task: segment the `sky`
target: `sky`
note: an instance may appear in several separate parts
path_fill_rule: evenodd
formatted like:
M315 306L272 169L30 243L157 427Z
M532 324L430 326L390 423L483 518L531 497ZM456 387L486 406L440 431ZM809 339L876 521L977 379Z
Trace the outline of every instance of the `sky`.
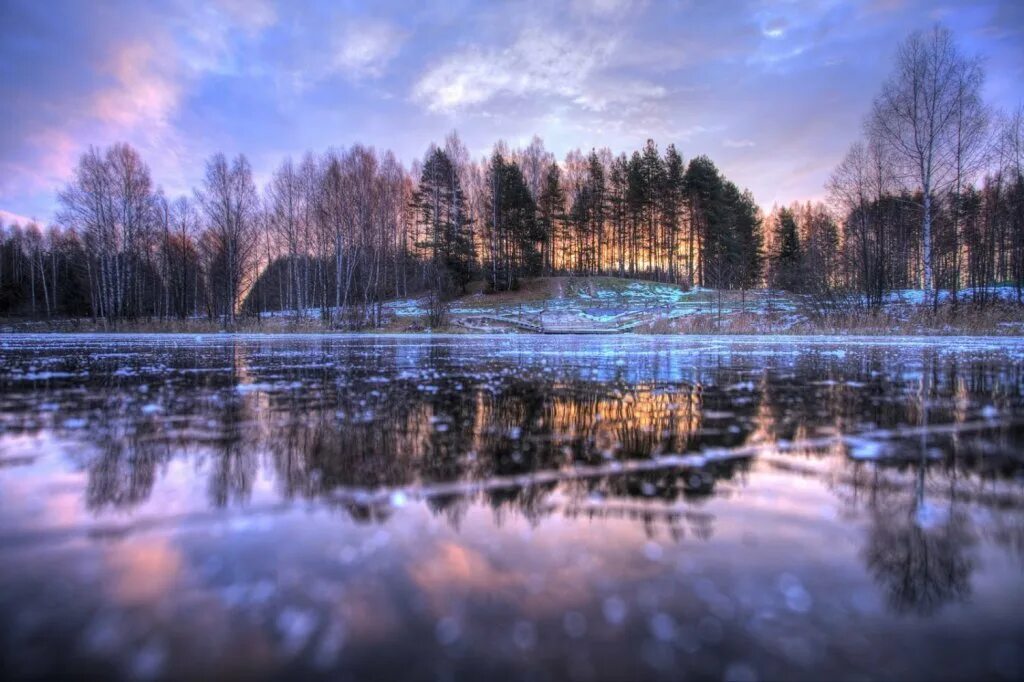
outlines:
M872 98L889 72L896 46L911 32L940 22L952 29L963 51L980 56L987 66L986 97L992 106L1010 111L1024 101L1024 1L867 0L862 2L727 0L630 1L606 0L475 2L467 0L379 2L272 0L51 0L0 0L0 220L51 222L57 214L57 193L88 146L127 142L140 150L156 181L171 197L192 192L210 155L246 153L261 185L284 157L359 143L393 151L407 165L455 128L476 158L487 154L497 139L524 147L535 133L559 159L573 148L630 151L652 137L662 148L674 142L686 159L705 153L738 185L749 188L763 207L823 197L826 178L859 133Z

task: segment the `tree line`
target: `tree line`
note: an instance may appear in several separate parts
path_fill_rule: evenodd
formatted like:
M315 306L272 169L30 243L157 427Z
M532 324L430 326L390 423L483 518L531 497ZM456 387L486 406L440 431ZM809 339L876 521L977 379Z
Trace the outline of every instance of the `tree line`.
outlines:
M38 316L88 316L109 320L208 318L232 328L240 315L255 316L283 311L316 316L333 325L375 326L384 320L383 303L391 299L427 295L436 321L443 316L447 302L464 292L471 281L483 280L488 291L516 290L522 278L546 275L620 275L698 286L752 287L761 277L761 216L752 195L726 180L707 156L685 163L673 145L660 153L653 140L630 156L603 150L573 151L560 164L537 137L523 150L498 142L491 156L474 162L455 132L442 146L431 145L423 159L406 168L391 153L360 146L282 161L261 193L246 157L216 154L207 161L203 179L192 195L169 199L157 185L139 153L126 143L85 152L58 198L57 222L45 231L35 224L8 226L0 236L0 313Z
M538 137L519 150L499 141L489 156L475 161L455 132L407 168L392 154L361 145L283 160L261 192L246 157L211 156L200 184L191 195L168 199L136 150L124 143L85 152L58 198L60 208L53 226L0 225L0 314L91 317L111 320L208 318L233 328L239 317L282 311L319 318L334 326L375 326L385 321L383 303L393 298L426 297L434 323L442 321L448 303L477 279L491 292L516 289L524 277L610 275L721 289L778 288L821 302L857 301L880 306L893 290L919 288L937 305L941 288L983 304L992 297L992 284L1012 284L1019 302L1024 291L1024 110L1000 115L982 100L982 62L961 52L947 29L938 26L906 38L865 122L863 139L854 143L827 183L829 202L776 207L765 219L750 192L729 181L706 155L685 160L673 144L661 151L653 140L627 155L604 148L569 152L560 163Z

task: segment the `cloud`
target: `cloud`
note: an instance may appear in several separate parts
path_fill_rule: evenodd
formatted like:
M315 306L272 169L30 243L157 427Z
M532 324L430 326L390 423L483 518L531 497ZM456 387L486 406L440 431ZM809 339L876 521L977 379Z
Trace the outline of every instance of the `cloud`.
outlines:
M780 38L784 35L789 24L787 20L780 17L776 17L766 22L762 30L764 35L771 38Z
M80 149L79 143L71 133L56 127L38 127L25 130L19 142L18 153L8 155L0 161L0 199L8 199L43 191L52 191L70 176Z
M664 86L641 80L629 80L617 82L613 79L605 79L600 88L588 86L583 88L583 92L574 99L576 103L594 111L603 111L615 104L634 102L642 102L665 97L668 91Z
M501 96L520 98L539 95L554 96L593 111L600 111L614 103L661 98L667 93L665 87L638 79L608 76L601 72L609 65L616 46L615 38L607 35L600 40L534 27L523 30L514 43L503 49L483 49L475 45L445 58L427 70L414 86L413 99L435 112L448 112L485 103Z
M33 222L33 219L13 212L0 209L0 228L7 225L18 224L23 226Z
M96 93L93 102L93 113L100 123L124 131L143 125L165 126L169 116L179 104L181 87L173 73L173 64L164 63L166 52L159 51L152 43L138 42L118 47L106 67L114 81L113 85Z
M388 23L377 21L361 21L352 23L345 27L335 49L333 65L336 69L354 78L373 77L380 77L389 63L399 52L408 34Z
M483 50L478 47L471 47L448 57L427 71L415 86L412 96L433 111L452 110L486 102L500 95L523 96L531 94L550 94L572 99L582 95L582 81L594 70L601 59L599 47L587 49L559 34L538 29L531 29L523 32L512 46L499 50Z
M247 42L256 41L278 22L277 11L271 0L216 0L212 2L181 6L181 11L160 17L160 28L175 34L174 54L183 68L197 75L206 73L235 74L258 66L236 58L240 47Z
M283 155L358 142L391 148L406 162L416 157L454 123L437 119L457 114L458 129L471 150L490 149L496 139L529 140L536 132L559 157L573 148L631 151L652 136L662 148L674 141L687 157L708 152L730 178L750 187L762 203L814 195L860 129L859 122L889 68L896 43L938 7L968 52L984 54L989 76L986 86L994 106L1009 108L1018 103L1022 68L1020 3L980 0L968 10L951 0L908 0L887 9L865 3L743 0L723 3L609 0L503 3L429 2L375 5L371 13L350 3L289 3L278 0L173 0L164 3L123 0L63 4L61 13L33 0L0 1L0 21L16 39L0 41L0 70L4 77L4 125L0 127L0 206L9 213L48 220L54 213L57 188L67 181L81 152L124 140L138 149L151 168L155 181L170 192L185 192L202 179L203 159L216 150L248 154L258 174L266 175Z
M102 147L122 140L138 148L153 170L158 182L178 188L187 187L182 152L193 140L179 126L178 118L195 85L213 73L227 72L241 41L255 39L276 21L273 3L266 1L219 0L206 4L176 3L164 6L113 1L95 7L71 6L58 17L40 6L15 3L5 23L21 26L25 40L7 42L0 50L0 63L18 64L10 83L14 95L6 100L10 124L0 131L0 201L20 214L53 215L56 190L69 179L79 156L91 145Z
M644 3L636 0L573 0L572 5L574 11L580 14L602 17L606 17L618 15L635 8Z
M277 12L272 0L217 0L213 4L228 18L230 22L254 34L258 33L274 24L277 20Z

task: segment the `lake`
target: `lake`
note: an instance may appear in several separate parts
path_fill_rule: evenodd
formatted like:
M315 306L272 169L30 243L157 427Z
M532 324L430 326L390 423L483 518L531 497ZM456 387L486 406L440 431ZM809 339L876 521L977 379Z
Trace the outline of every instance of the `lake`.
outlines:
M442 335L181 336L175 335L6 335L0 339L0 649L7 677L78 679L732 679L1019 679L1024 673L1024 341L1015 339Z

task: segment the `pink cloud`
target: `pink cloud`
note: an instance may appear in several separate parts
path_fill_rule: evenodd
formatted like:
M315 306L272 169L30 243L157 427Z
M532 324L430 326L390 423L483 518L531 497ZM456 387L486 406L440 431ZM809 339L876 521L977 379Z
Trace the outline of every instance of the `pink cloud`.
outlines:
M0 225L4 226L12 224L18 224L24 226L34 221L32 219L20 214L0 209Z
M55 188L57 184L66 180L71 175L80 150L79 145L69 133L61 129L53 128L43 128L25 135L24 143L30 153L17 158L0 161L0 198L17 196Z
M134 43L120 47L112 57L107 68L116 81L113 86L96 93L93 99L92 112L101 124L122 132L146 124L164 126L167 122L167 118L176 108L180 99L181 89L176 80L169 75L169 70L161 61L161 57L151 43Z

